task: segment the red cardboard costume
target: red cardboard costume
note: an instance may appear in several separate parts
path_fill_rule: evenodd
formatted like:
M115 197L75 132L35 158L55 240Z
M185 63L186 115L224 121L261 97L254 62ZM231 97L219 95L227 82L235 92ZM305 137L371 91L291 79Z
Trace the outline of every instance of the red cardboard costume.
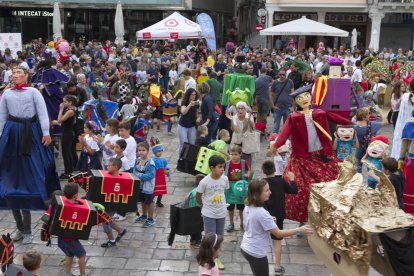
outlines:
M302 222L306 222L308 218L309 186L314 183L331 181L336 179L339 169L337 164L340 160L336 156L333 150L332 143L332 138L329 133L328 120L337 124L351 124L351 122L336 114L317 109L311 110L311 85L300 88L291 94L294 98L296 103L302 111L297 111L290 114L287 119L277 140L274 145L276 149L284 145L287 140L290 136L292 145L292 153L283 176L287 179L287 172L292 171L295 176L295 181L299 189L298 194L292 195L286 195L286 218L292 220Z

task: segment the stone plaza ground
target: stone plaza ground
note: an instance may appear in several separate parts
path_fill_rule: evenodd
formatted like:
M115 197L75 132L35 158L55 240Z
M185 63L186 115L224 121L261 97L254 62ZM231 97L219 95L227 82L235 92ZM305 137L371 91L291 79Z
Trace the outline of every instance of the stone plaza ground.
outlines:
M169 161L169 165L172 170L171 182L168 182L168 194L163 197L164 208L156 208L156 222L154 226L146 229L142 227L142 223L135 223L135 214L129 213L126 220L119 223L127 228L128 232L116 246L105 249L99 245L107 240L101 226L93 228L89 241L82 241L87 253L87 273L91 276L124 276L128 275L141 276L188 276L198 275L198 265L195 258L199 250L191 248L189 241L189 236L176 236L175 241L172 247L168 246L167 239L170 232L169 219L169 205L183 201L193 187L194 176L175 171L178 155L178 139L175 126L173 136L166 136L165 126L161 132L157 133L151 130L150 135L155 134L166 148L163 156ZM283 239L282 264L286 269L285 275L316 275L320 276L331 275L323 263L314 255L305 237L294 237ZM64 275L63 268L64 253L57 247L57 239L53 238L51 247L46 247L45 242L40 241L40 230L42 225L40 218L43 212L32 212L32 224L34 239L31 245L22 245L20 241L15 243L15 263L20 265L22 261L22 254L29 249L35 249L42 253L43 257L42 267L39 275L46 276ZM225 270L221 272L221 276L232 275L252 275L248 262L240 254L240 245L243 233L240 229L238 216L235 217L236 232L225 234L220 258L225 266ZM15 228L14 220L10 211L0 211L0 234L13 232ZM262 162L266 159L265 154L269 143L262 140L260 153L253 158L253 169L259 178L262 174L260 169ZM392 125L388 125L379 132L386 135L392 140ZM285 221L285 228L296 228L298 223L290 221ZM63 168L61 156L59 156L58 161L59 175ZM273 272L272 253L269 251L270 271ZM79 272L76 267L72 273L79 276ZM273 119L269 119L269 126L272 126ZM63 181L62 186L67 182Z

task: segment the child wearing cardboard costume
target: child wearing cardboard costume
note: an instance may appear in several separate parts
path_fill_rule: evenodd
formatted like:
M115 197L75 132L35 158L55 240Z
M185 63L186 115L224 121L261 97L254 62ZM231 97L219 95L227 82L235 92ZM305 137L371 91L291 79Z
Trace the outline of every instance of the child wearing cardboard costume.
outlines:
M104 231L107 235L108 240L102 244L101 243L101 247L106 248L116 245L127 232L127 228L121 228L115 221L111 221L107 224L102 222L103 229ZM122 166L122 161L118 158L111 158L108 162L108 173L113 176L115 177L119 177L120 175L120 170ZM115 229L118 233L117 237L115 239L112 232L112 229ZM111 211L113 212L108 211L108 216L113 216L115 212Z
M372 138L370 143L367 149L367 152L363 159L364 160L370 163L376 168L379 170L382 170L381 159L385 158L387 155L388 150L389 146L389 142L387 137L383 135L379 135ZM374 189L375 189L378 182L374 177L368 176L368 186Z
M67 238L58 236L58 247L64 252L66 256L65 261L65 275L72 275L71 273L74 255L79 258L79 268L81 276L85 276L86 274L85 270L86 266L86 252L83 246L78 239L72 238ZM73 183L69 183L64 186L63 191L65 197L72 203L77 205L78 199L78 191L79 187L78 184Z

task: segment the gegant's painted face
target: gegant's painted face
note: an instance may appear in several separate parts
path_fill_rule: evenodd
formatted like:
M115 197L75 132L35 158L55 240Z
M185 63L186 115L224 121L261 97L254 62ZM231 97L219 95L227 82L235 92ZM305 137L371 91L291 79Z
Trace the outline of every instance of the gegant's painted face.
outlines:
M353 127L338 127L337 131L337 135L340 140L343 141L351 141L354 136L355 131Z
M375 142L371 142L368 147L367 152L370 157L377 158L383 158L386 156L388 149L389 146L381 141L373 141Z
M302 93L295 97L295 101L297 105L301 107L303 109L309 107L311 103L311 94L308 92L304 92L306 93Z

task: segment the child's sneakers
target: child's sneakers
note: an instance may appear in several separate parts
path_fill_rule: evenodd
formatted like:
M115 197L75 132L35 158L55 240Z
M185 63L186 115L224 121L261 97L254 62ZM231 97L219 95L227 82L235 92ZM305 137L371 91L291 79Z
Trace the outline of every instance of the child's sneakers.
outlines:
M165 205L161 202L156 202L156 206L160 208L163 208L164 206Z
M23 234L23 237L22 244L27 245L27 244L31 244L33 240L33 235L31 234Z
M155 220L151 218L148 218L145 222L143 226L144 228L148 228L155 224Z
M109 240L104 243L100 245L102 246L100 247L104 248L108 248L116 245L116 241L111 241Z
M114 220L120 222L118 221L122 221L126 219L126 217L119 214L118 213L115 219L114 217Z
M24 235L23 234L20 230L16 230L11 236L11 239L14 241L18 241L22 239L23 239Z
M224 270L225 268L223 264L219 258L216 258L215 261L216 264L219 269L220 270Z
M135 221L136 223L141 222L145 222L147 220L147 216L143 215L142 215L138 217L137 217Z
M229 224L227 228L227 232L230 233L234 232L235 229L234 224Z
M124 230L122 232L118 233L118 234L115 240L117 242L119 242L123 236L127 233L127 229L125 227Z
M193 245L194 248L196 249L200 248L201 242L202 241L195 241Z
M285 268L282 266L281 266L277 268L274 268L274 271L275 275L283 275L285 272Z

